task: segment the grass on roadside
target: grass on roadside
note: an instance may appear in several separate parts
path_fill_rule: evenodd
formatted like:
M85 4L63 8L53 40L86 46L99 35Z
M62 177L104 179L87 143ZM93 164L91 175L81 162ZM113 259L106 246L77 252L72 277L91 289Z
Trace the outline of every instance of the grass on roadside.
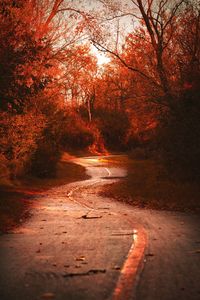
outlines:
M200 187L198 183L185 183L172 179L165 173L163 168L155 162L151 160L127 160L123 162L118 161L115 163L122 166L126 165L128 172L127 177L118 182L104 186L102 189L101 194L108 197L111 197L120 201L124 201L132 205L139 207L156 209L180 211L200 212Z
M4 232L15 226L19 224L30 215L30 207L34 204L34 200L35 196L45 192L47 190L54 187L90 178L85 172L85 168L70 161L69 161L68 157L64 157L58 164L57 171L55 178L46 178L42 179L34 178L30 176L16 182L9 186L0 186L0 231Z

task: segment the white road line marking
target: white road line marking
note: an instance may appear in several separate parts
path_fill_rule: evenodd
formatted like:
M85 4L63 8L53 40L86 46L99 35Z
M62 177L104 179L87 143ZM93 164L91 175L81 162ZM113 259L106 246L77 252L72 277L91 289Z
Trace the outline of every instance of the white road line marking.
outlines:
M111 173L109 169L107 168L104 169L108 172L108 175L110 178L111 174Z
M75 200L73 196L74 192L75 192L85 186L80 186L78 187L77 187L71 190L71 191L67 193L67 197L73 202L80 205L81 206L89 210L88 215L91 212L95 211L99 212L98 206L97 208L96 208L85 204L79 201ZM96 180L84 187L90 187L96 184L101 182L103 180L99 179L97 180ZM117 215L117 213L112 212L108 212L113 215Z

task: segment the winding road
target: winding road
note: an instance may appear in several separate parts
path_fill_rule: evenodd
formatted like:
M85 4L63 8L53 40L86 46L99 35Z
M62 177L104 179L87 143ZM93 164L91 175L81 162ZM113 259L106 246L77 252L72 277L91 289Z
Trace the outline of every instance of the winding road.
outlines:
M35 197L30 219L13 231L0 237L0 300L35 300L43 299L74 300L102 300L106 299L119 300L177 300L200 300L200 220L198 216L181 213L140 209L99 196L99 190L104 184L118 180L126 175L126 170L120 167L108 167L100 157L76 158L75 162L86 167L87 173L92 177L88 180L57 187Z

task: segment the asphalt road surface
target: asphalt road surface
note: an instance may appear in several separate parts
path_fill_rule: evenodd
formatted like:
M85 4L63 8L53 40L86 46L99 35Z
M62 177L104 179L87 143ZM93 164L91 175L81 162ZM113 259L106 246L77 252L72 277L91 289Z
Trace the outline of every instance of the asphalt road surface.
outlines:
M126 175L126 169L106 166L98 157L87 157L75 161L85 166L91 179L55 188L35 197L31 218L12 232L0 236L0 300L32 300L47 299L70 300L97 300L112 299L118 280L123 272L123 267L132 244L135 228L139 231L143 227L146 232L147 238L144 257L132 292L126 300L187 300L200 300L200 221L198 216L180 213L139 209L99 196L98 191L102 185L117 180Z

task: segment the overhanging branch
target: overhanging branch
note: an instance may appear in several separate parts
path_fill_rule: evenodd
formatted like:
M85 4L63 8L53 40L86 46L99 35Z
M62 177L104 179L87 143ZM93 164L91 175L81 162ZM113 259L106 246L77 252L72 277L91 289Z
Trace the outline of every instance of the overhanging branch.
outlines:
M112 55L118 59L124 66L133 72L137 73L143 77L144 78L152 82L156 87L160 89L161 88L160 84L156 82L153 78L149 76L140 70L134 67L129 65L119 54L109 49L102 45L98 42L92 39L91 40L91 41L96 48L100 51L111 54Z

